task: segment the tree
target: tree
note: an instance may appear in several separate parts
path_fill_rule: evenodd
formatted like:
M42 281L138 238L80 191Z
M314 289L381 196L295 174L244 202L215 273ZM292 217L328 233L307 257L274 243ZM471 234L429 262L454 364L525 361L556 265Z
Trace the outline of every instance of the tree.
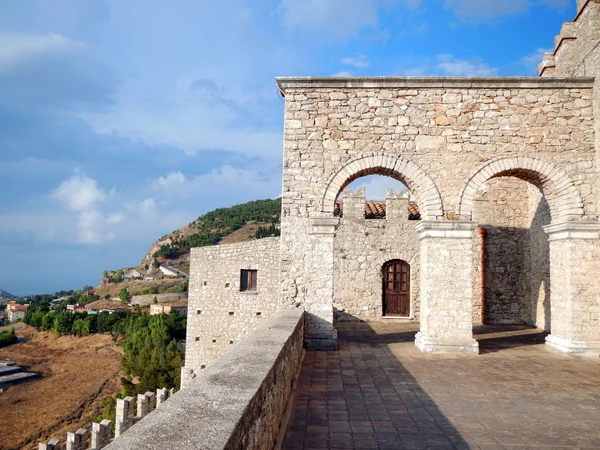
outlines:
M127 304L130 299L130 295L127 289L128 288L121 288L120 292L119 293L119 298L121 299L122 303Z
M157 304L158 303L158 299L157 299L156 295L155 295L152 300L153 305L154 304Z

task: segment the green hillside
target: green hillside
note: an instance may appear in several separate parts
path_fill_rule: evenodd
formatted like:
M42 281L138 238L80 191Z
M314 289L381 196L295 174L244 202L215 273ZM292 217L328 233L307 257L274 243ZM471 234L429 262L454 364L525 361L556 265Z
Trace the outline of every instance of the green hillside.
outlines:
M172 239L172 244L162 245L159 250L155 251L153 256L174 259L189 252L191 248L218 244L222 238L241 228L248 223L259 223L264 225L259 226L254 237L261 238L279 235L279 229L276 225L280 222L281 198L273 200L258 200L226 208L220 208L205 214L189 224L185 233L179 230L168 236Z

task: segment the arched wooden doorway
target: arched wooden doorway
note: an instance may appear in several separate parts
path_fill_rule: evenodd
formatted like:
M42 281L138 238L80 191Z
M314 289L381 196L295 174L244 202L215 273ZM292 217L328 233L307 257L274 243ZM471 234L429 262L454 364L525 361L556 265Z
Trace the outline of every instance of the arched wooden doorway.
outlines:
M406 261L400 260L393 260L384 264L382 271L383 279L383 316L393 316L408 317L410 314L410 266Z

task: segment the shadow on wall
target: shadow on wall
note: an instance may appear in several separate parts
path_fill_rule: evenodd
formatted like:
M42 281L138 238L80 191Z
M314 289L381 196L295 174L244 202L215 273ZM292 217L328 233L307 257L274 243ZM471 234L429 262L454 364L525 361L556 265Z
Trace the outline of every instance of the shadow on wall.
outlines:
M364 319L360 318L348 313L343 309L341 309L334 307L333 310L334 326L336 322L362 322L362 323L366 322Z
M543 329L547 332L551 331L550 327L551 323L551 297L550 264L549 246L548 237L542 227L551 224L550 208L546 200L543 196L540 200L535 212L530 227L530 253L532 257L530 267L532 303L533 306L532 313L533 324Z
M528 324L550 332L550 287L549 246L546 235L542 228L543 222L534 219L531 228L501 227L483 225L487 230L485 249L485 277L486 281L485 298L485 322L491 324Z

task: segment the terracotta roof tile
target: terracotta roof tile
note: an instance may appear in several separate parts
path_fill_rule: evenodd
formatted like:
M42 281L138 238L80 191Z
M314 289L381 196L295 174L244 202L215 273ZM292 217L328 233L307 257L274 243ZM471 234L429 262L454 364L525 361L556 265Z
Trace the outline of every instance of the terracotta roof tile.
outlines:
M386 215L386 201L365 201L365 219L385 219ZM408 201L408 210L409 220L420 220L420 214L418 206L416 202L412 202ZM339 217L343 217L343 200L339 200L335 202L334 215Z

